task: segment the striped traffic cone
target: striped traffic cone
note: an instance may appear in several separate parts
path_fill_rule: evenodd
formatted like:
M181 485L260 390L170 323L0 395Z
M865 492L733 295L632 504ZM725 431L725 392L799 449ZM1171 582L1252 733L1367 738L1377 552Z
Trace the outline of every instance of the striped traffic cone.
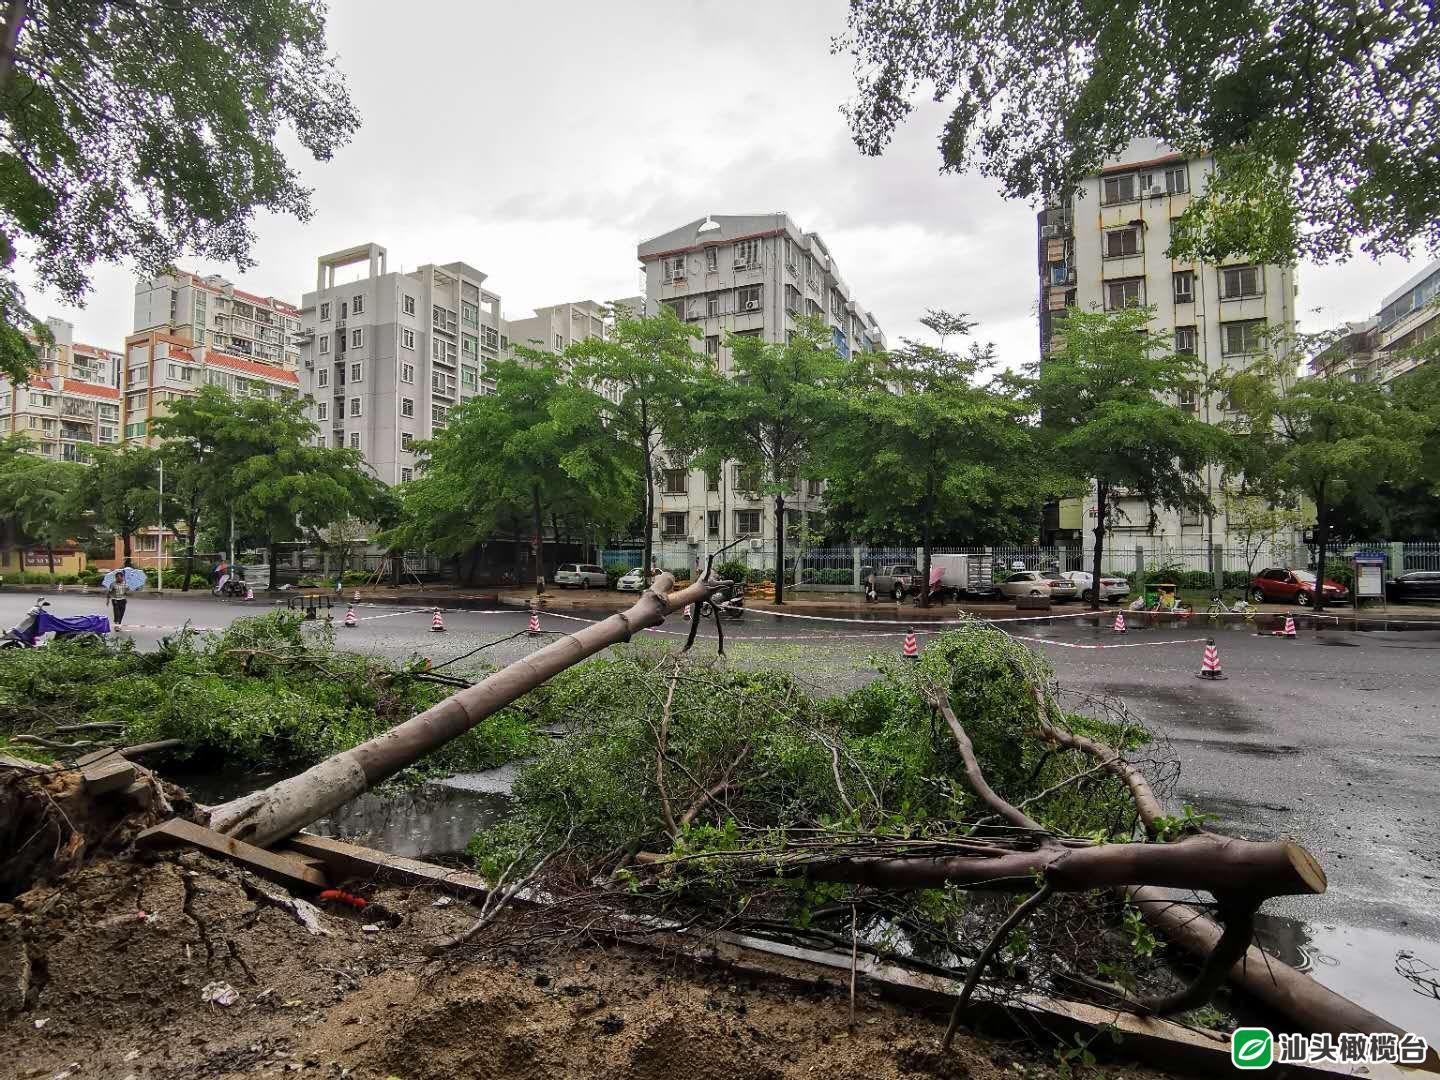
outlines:
M432 619L432 623L430 628L431 632L446 632L440 608L438 606L434 608Z
M360 597L357 588L353 594L352 600L352 604L358 605L360 602Z
M1123 612L1117 611L1112 628L1112 632L1122 634L1128 633Z
M1202 667L1197 677L1208 680L1221 680L1227 678L1222 672L1218 651L1213 638L1207 640L1202 661Z
M533 609L530 611L527 629L527 633L533 636L541 633L538 617L538 613Z
M343 625L347 627L356 627L358 622L353 604L348 607L343 620Z
M913 660L918 660L919 653L915 631L911 628L906 634L904 639L902 655L904 659Z
M1292 615L1288 613L1285 618L1283 629L1272 631L1272 635L1288 638L1297 638L1297 633L1296 626Z

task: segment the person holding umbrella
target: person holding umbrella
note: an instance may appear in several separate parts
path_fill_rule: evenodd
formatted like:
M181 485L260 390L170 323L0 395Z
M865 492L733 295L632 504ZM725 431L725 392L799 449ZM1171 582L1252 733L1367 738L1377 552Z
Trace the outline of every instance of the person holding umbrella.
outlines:
M145 581L143 572L133 566L127 557L122 567L107 573L102 580L107 600L113 610L113 621L117 628L122 624L127 606L129 593L143 588Z

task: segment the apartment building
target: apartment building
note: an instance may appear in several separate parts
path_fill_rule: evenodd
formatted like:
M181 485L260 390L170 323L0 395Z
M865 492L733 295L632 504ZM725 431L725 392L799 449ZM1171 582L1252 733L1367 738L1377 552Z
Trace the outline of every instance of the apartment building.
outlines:
M1138 141L1085 182L1068 204L1043 211L1038 217L1039 316L1041 360L1063 345L1064 319L1072 308L1109 310L1134 305L1155 307L1154 329L1173 336L1176 351L1197 355L1206 373L1249 366L1259 358L1266 344L1262 331L1266 325L1293 332L1296 290L1293 267L1230 262L1214 265L1175 260L1169 256L1171 222L1186 209L1194 192L1203 191L1214 168L1212 157L1186 157L1154 141ZM1152 528L1149 508L1137 497L1120 492L1110 545L1117 550L1140 545L1149 550L1198 550L1211 543L1226 544L1226 523L1221 496L1221 469L1216 465L1200 478L1219 508L1215 515L1159 510ZM1052 528L1056 540L1092 540L1094 498L1062 502ZM1209 422L1218 423L1233 415L1220 397L1196 393L1176 403Z
M537 308L534 315L528 319L507 320L505 324L509 344L560 353L573 344L592 338L605 338L609 333L612 317L606 305L588 300Z
M300 311L288 302L243 291L219 275L203 277L180 271L137 282L133 332L159 331L191 342L195 346L295 370L300 360L296 338L300 329Z
M652 314L663 304L703 332L694 345L712 358L722 372L730 369L729 335L754 335L774 344L786 342L806 316L818 317L828 327L840 355L884 349L885 337L875 317L854 298L825 242L816 233L804 231L783 212L747 215L709 215L642 242L636 251L646 277L646 311ZM656 502L659 538L672 563L683 549L693 559L741 537L757 552L772 546L777 532L772 502L755 494L756 481L730 462L721 476L709 476L698 470L664 469ZM817 480L795 476L785 525L793 530L822 509L822 484Z
M1348 333L1319 356L1312 365L1313 372L1324 375L1345 374L1355 381L1388 383L1412 370L1424 361L1410 354L1415 347L1440 334L1440 259L1430 263L1382 299L1377 316L1360 324L1350 324Z
M167 411L170 402L196 394L203 385L214 385L234 395L278 399L294 397L300 389L296 372L281 366L200 346L183 335L157 330L149 330L128 336L120 391L123 407L123 440L138 445L149 445L154 441L149 422Z
M427 264L409 272L389 272L386 248L372 242L320 257L315 290L302 298L300 337L300 391L311 399L309 412L328 444L359 449L382 481L395 484L415 477L415 443L433 437L456 405L485 391L485 363L498 359L508 346L499 297L484 287L487 275L465 263ZM344 272L359 265L365 270L351 281Z
M49 342L31 339L37 353L34 374L19 386L0 376L0 433L24 435L32 441L35 453L60 460L88 461L90 448L117 443L120 429L119 394L115 384L121 354L100 347L74 342L74 326L65 320L50 317L46 322L52 338Z

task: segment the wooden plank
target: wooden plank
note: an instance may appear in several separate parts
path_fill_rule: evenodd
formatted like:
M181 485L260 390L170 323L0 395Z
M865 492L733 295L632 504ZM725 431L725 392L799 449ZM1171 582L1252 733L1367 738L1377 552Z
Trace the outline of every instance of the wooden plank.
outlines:
M81 768L90 764L114 757L118 753L115 747L107 747L88 752L75 760L74 765Z
M235 862L263 878L288 887L311 889L325 889L330 882L324 873L298 861L235 839L176 817L140 833L136 839L137 846L144 848L158 848L178 846L190 847Z
M137 774L135 765L120 757L115 757L110 760L86 765L81 770L86 790L89 794L98 795L128 787L136 778Z
M463 871L438 866L418 860L395 856L346 842L301 832L290 839L289 847L300 856L311 857L321 860L332 880L357 879L386 881L417 885L429 885L449 894L482 901L489 893L489 885L479 876Z

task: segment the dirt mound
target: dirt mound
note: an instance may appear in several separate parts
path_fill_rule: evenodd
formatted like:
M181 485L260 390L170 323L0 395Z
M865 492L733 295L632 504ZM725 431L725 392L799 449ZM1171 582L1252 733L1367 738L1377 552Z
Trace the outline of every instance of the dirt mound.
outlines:
M847 1002L780 983L760 985L658 954L566 945L539 955L439 962L425 956L424 946L468 926L476 911L460 902L435 906L436 894L424 889L364 889L365 894L399 916L398 926L366 926L364 912L325 909L320 937L309 934L291 914L265 899L279 890L226 866L189 852L144 863L115 857L84 865L56 884L33 887L0 917L0 1046L0 1077L103 1077L166 1080L286 1075L451 1080L458 1077L764 1077L1051 1076L1050 1058L984 1041L962 1039L953 1058L936 1059L937 1022L860 997L855 1034L847 1031ZM1156 1076L1119 1069L1108 1075Z

